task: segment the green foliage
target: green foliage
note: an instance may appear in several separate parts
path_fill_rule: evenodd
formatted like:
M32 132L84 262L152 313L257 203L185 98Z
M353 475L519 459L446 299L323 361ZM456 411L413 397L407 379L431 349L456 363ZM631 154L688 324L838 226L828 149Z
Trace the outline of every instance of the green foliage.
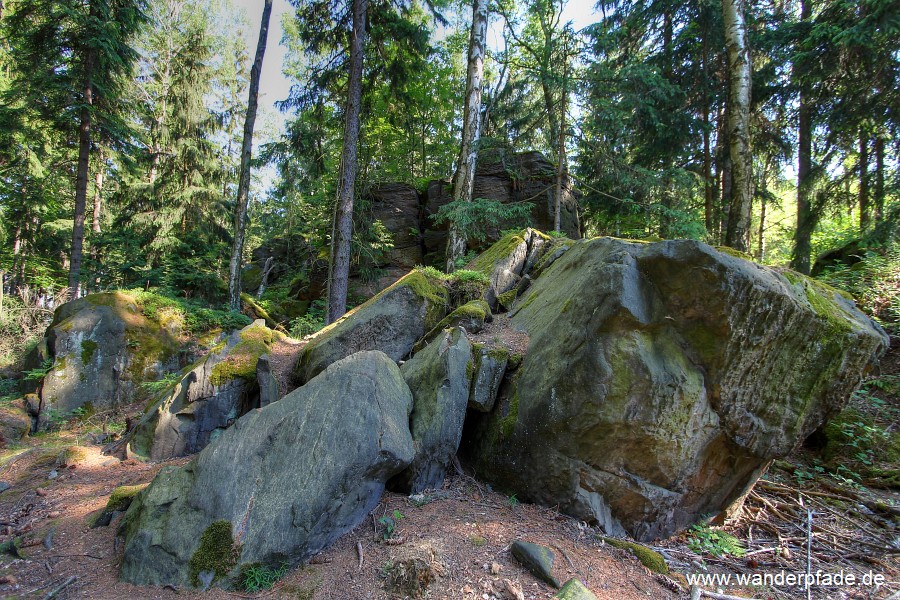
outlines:
M720 530L714 529L707 524L696 524L689 529L687 545L693 551L698 554L710 554L716 557L720 557L724 555L729 555L740 558L746 554L746 550L740 541L732 535Z
M41 381L49 372L53 370L54 364L53 359L45 359L39 368L32 369L24 372L24 379L28 381Z
M524 227L528 226L533 205L529 202L509 203L505 204L498 201L482 198L475 198L471 201L454 200L440 207L437 213L431 217L435 225L448 224L453 224L468 238L483 242L487 239L491 230L507 228L511 225Z
M18 390L18 380L11 378L0 378L0 405L7 404L19 397Z
M181 377L180 373L170 373L165 375L160 379L156 381L145 381L140 384L140 387L150 393L151 396L155 397L161 393L171 388L179 381Z
M516 496L515 494L508 496L506 500L507 505L511 508L514 509L519 505L519 501Z
M326 309L324 300L316 300L310 306L305 314L298 317L291 321L290 326L290 336L297 338L301 338L314 333L323 328L325 324L325 311Z
M378 523L383 527L382 537L384 541L393 539L396 532L396 528L404 516L400 511L395 509L391 515L384 516L378 519Z
M268 566L257 563L243 566L241 570L241 585L246 592L252 594L258 593L269 589L285 575L288 569L288 565L284 562L278 569L274 569Z
M878 321L887 329L893 332L900 332L900 245L893 245L881 251L867 250L860 261L848 266L840 265L831 267L819 278L824 282L849 292L857 301L862 309Z

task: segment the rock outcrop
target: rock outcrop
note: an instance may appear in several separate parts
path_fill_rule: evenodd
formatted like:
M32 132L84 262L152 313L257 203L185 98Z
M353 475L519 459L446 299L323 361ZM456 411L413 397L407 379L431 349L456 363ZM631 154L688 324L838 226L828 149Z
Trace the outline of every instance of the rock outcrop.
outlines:
M128 448L126 453L153 460L163 460L197 453L245 413L261 405L261 396L257 378L257 364L268 353L275 334L259 320L239 331L234 333L161 393L161 397L145 415L124 441Z
M694 241L640 243L608 238L577 241L551 238L530 230L508 235L471 264L465 279L419 268L314 337L303 350L295 375L306 384L282 399L240 417L184 468L164 470L135 500L121 526L126 539L122 576L131 582L201 586L232 581L243 564L298 564L364 518L388 482L396 489L411 493L440 485L458 447L478 476L523 500L540 502L602 526L610 535L628 533L641 541L665 536L723 510L747 491L773 458L787 454L829 416L840 410L870 364L887 345L887 335L837 291L793 272L772 270ZM488 299L499 313L477 343L470 343L464 324L477 331L488 319ZM468 310L481 314L475 321L463 318Z
M424 271L414 270L391 286L319 332L312 337L302 351L294 375L302 385L337 360L363 350L378 349L397 361L406 357L419 339L446 315L447 292L442 283L431 278Z
M389 485L391 489L408 494L417 494L426 489L439 489L459 446L467 408L473 363L471 346L462 328L454 328L445 331L428 346L402 365L401 372L413 395L414 403L410 421L410 428L416 449L416 453L411 465L392 480Z
M412 396L395 363L382 352L361 352L335 363L312 381L271 405L248 413L205 448L192 462L181 468L166 467L133 501L119 528L125 539L121 578L132 583L204 587L212 583L223 585L236 581L242 565L261 563L276 569L285 563L295 565L309 558L365 518L379 500L386 481L408 465L415 454L407 423L412 406Z
M543 270L526 291L512 303L510 325L529 334L530 347L515 378L507 382L503 401L473 423L466 433L467 454L478 475L530 499L601 524L610 534L626 531L641 541L667 535L725 507L744 493L773 458L787 454L829 415L838 411L860 381L871 359L886 347L886 334L836 291L792 272L780 273L692 241L674 241L646 244L601 237L570 244L548 267L537 261Z
M62 305L57 309L42 344L38 347L35 362L52 364L40 387L41 413L52 410L63 416L81 407L98 410L111 408L122 402L131 400L139 384L145 381L158 379L163 372L176 368L178 343L163 321L149 318L142 313L134 299L125 293L115 292L90 295Z

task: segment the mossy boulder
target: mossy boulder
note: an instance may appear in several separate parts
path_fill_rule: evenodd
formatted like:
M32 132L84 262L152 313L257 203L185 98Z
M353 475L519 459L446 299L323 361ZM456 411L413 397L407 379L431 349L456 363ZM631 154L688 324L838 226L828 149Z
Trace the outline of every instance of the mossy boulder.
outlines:
M643 565L655 573L666 574L669 572L668 566L663 556L658 552L642 544L622 539L606 537L600 537L606 543L616 548L627 550L633 554Z
M40 385L40 396L47 409L65 415L90 403L96 411L111 408L122 402L130 401L142 382L158 378L160 374L176 366L179 343L165 324L144 315L133 297L121 292L90 294L89 296L58 306L46 334L45 356L39 357L53 365Z
M378 349L397 361L402 360L409 354L417 340L442 320L447 313L448 301L447 281L432 275L426 270L415 269L392 285L317 333L312 337L302 351L295 372L296 379L302 384L314 377L329 365L345 357L360 351Z
M190 586L203 585L202 571L212 572L216 584L227 587L236 584L243 565L258 563L276 569L285 564L296 567L364 520L380 499L386 481L406 467L413 459L414 451L408 425L413 399L395 362L382 352L359 352L329 366L323 373L277 402L247 414L207 446L196 458L182 468L167 467L135 498L120 524L119 533L125 537L121 579L135 584Z
M402 365L401 372L412 393L414 401L409 427L417 450L411 465L389 482L390 489L408 494L417 494L426 489L440 489L460 442L469 394L469 367L472 360L471 346L463 329L457 327L445 331L426 348Z
M260 319L239 331L232 333L218 348L208 354L159 393L159 397L122 443L127 446L126 456L133 454L144 459L165 460L198 452L242 415L260 405L260 392L256 369L261 357L269 353L275 334Z
M469 419L464 446L477 474L519 495L602 525L609 534L629 533L640 541L666 536L724 508L743 495L772 458L786 455L829 416L840 410L874 358L886 348L887 336L840 293L798 275L786 275L689 240L640 244L609 238L575 241L545 269L512 305L510 326L530 335L529 352L492 412Z
M521 279L528 255L530 246L535 239L540 239L530 228L524 231L509 233L465 266L467 270L480 272L489 277L490 283L482 297L493 310L497 305L499 295L514 289Z

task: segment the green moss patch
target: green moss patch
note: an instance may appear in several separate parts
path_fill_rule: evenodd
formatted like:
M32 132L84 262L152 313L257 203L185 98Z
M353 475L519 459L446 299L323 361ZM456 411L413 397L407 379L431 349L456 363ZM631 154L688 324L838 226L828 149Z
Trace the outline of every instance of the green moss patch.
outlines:
M240 333L240 341L229 353L224 359L213 367L210 378L211 383L218 386L238 377L246 379L255 379L257 362L262 355L269 352L274 339L272 330L264 326L253 326L247 328Z
M226 576L237 564L240 552L239 548L234 542L231 522L227 520L219 520L210 524L201 536L199 546L191 558L189 564L190 584L197 588L201 585L200 574L204 572L209 572L213 573L212 581L214 582Z
M95 352L99 346L95 341L88 339L82 341L81 346L81 359L83 364L88 364L91 360Z
M518 289L514 288L497 296L498 301L501 306L507 310L509 310L513 303L516 299L518 294Z
M489 275L493 272L494 266L500 261L510 256L517 247L525 242L524 237L524 231L509 233L499 240L484 252L467 265L466 269L480 272Z
M731 248L727 246L716 246L716 250L724 254L737 258L743 259L752 262L754 262L753 258L750 254Z
M105 510L110 512L127 510L135 496L150 484L144 484L119 486L113 490L106 505Z
M607 537L600 537L605 542L614 547L630 551L642 564L654 572L662 574L667 574L669 570L664 558L661 554L641 544L619 539Z

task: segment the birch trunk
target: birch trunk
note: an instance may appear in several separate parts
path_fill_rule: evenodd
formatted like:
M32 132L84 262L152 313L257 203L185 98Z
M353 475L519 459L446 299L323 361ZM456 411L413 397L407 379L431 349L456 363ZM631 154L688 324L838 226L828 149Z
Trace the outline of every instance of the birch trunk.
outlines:
M232 310L240 310L241 268L244 238L246 229L250 178L250 165L252 154L252 141L257 109L260 76L266 45L273 0L265 0L255 58L251 70L247 113L244 128L234 229L234 235L229 274L229 302Z
M481 123L480 115L487 27L489 5L488 0L474 0L468 56L467 79L461 147L458 164L454 179L454 202L471 202L476 166ZM466 234L459 229L457 224L451 222L448 238L446 271L450 273L456 269L456 261L466 253Z
M723 12L728 63L729 88L726 119L729 136L729 152L731 159L731 198L725 244L742 252L749 252L749 242L752 196L751 192L752 162L749 121L751 90L751 66L744 10L744 0L723 0Z
M368 0L353 0L352 9L353 17L350 50L350 66L339 187L332 234L331 258L329 266L327 315L326 324L334 322L346 312L346 303L350 266L351 242L353 227L354 190L357 173L357 154L360 123L363 60Z

